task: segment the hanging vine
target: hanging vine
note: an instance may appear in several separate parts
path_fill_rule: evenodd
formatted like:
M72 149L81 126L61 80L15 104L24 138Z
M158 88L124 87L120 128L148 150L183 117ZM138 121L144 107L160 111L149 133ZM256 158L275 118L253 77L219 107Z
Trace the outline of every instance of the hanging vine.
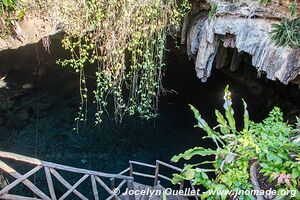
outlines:
M120 122L126 114L132 115L137 114L147 119L157 116L158 98L161 88L162 70L164 66L163 60L167 34L179 28L181 17L189 11L190 7L188 0L184 0L179 4L174 0L91 0L87 1L79 1L72 11L60 8L61 18L66 19L65 23L65 29L67 33L62 43L64 48L70 51L71 55L71 59L57 61L63 66L67 66L72 68L78 72L80 77L80 92L81 102L77 119L77 129L79 122L85 121L87 116L88 90L86 86L85 67L88 63L95 63L97 67L95 75L96 77L96 88L93 92L97 110L95 114L96 124L101 123L103 114L106 110L108 103L108 97L112 97L114 105L114 116L116 121ZM74 13L72 17L68 17L70 12Z

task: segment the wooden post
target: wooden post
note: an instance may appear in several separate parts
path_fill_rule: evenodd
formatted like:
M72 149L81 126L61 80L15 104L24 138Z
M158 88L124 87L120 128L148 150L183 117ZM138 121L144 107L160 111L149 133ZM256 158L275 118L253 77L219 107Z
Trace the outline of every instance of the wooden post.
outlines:
M97 186L96 182L95 177L94 175L91 175L91 179L92 185L93 195L95 200L99 200L99 198Z
M183 180L180 184L180 186L179 190L183 190L184 186L184 182Z
M113 178L110 179L111 188L112 190L115 189L115 179Z
M129 180L128 179L127 184L128 191L134 191L134 187L133 180ZM129 194L129 196L128 194L129 200L135 200L135 195L134 194L132 195Z
M195 192L195 188L192 182L193 181L189 181L191 185L193 191L194 190ZM196 200L200 200L199 199L197 195L196 193L195 198Z
M159 163L156 161L155 175L154 184L154 186L157 186L158 182L159 168Z
M132 178L133 176L133 166L131 162L129 163L130 169L129 173Z
M52 179L49 168L48 167L44 167L45 174L48 186L49 192L51 196L51 198L52 200L56 200L57 199L56 196L54 188Z
M116 179L112 178L110 179L111 189L113 192L115 188L115 180ZM113 200L116 200L116 197L113 197Z

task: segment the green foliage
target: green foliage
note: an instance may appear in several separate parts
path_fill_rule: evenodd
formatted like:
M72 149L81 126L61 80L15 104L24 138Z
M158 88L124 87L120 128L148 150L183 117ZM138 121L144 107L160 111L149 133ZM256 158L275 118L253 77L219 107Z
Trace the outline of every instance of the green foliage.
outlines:
M271 37L270 35L271 40L275 42L277 46L290 46L296 48L300 47L300 18L297 18L293 20L290 20L283 18L280 24L273 24L272 26Z
M250 176L249 172L250 164L257 159L261 167L260 172L269 179L270 182L275 181L277 190L300 190L300 164L298 160L300 158L299 151L300 141L292 141L292 136L296 133L292 126L283 121L283 115L279 108L276 107L270 112L268 117L260 123L250 122L246 103L244 100L244 128L241 130L237 130L235 125L234 112L232 106L231 95L228 86L225 88L224 103L225 116L216 109L216 115L218 124L215 128L210 128L197 109L191 106L193 112L198 123L196 126L203 130L208 134L204 138L210 139L217 145L215 149L200 147L196 147L176 156L172 157L172 161L177 162L181 159L189 160L195 156L207 157L207 161L200 163L186 165L182 173L173 175L173 184L177 183L183 180L192 180L195 185L203 185L207 190L200 198L214 200L227 198L229 197L209 194L208 190L228 190L233 191L253 189L253 187L249 180ZM240 196L240 199L256 199L252 196ZM215 173L216 178L209 178L208 173ZM207 168L207 164L211 164L211 168ZM213 154L214 160L209 159ZM206 168L201 168L201 166L206 166Z
M13 25L13 21L12 23L11 19L14 15L16 4L17 3L13 0L1 0L0 3L0 37L4 37L8 35L12 35L14 26Z
M215 19L216 18L217 8L218 10L218 5L216 3L212 3L211 6L210 10L208 14L208 18L210 21Z
M64 48L70 51L72 55L71 59L59 61L62 66L67 66L72 68L80 74L80 87L81 105L79 111L79 115L76 121L85 121L86 117L88 90L86 87L85 72L86 65L95 63L97 67L96 74L96 88L93 92L95 96L95 103L98 107L95 115L97 124L101 122L103 113L106 112L107 102L107 97L112 96L115 110L114 115L117 122L121 121L124 115L128 114L132 115L137 113L141 116L147 119L157 116L158 98L161 88L162 71L164 67L163 61L167 34L171 33L174 27L177 29L180 24L181 17L189 11L190 5L187 0L182 1L182 4L178 5L175 0L155 0L151 1L135 0L121 0L115 1L97 0L89 0L87 6L81 5L85 9L80 9L81 14L72 18L75 19L65 23L71 25L67 29L67 34L63 41ZM125 58L125 53L130 58L128 63ZM66 19L71 19L67 15Z
M11 36L15 36L17 35L15 31L17 26L18 26L18 21L22 20L26 12L26 7L22 1L10 0L0 0L0 36L1 38L5 38Z
M292 16L297 16L299 13L298 8L298 4L295 0L294 3L293 1L289 7L290 12L291 11Z
M272 0L261 0L262 5L263 4L267 4L272 3Z
M0 1L1 9L1 14L5 12L13 12L15 9L16 4L15 0L2 0Z

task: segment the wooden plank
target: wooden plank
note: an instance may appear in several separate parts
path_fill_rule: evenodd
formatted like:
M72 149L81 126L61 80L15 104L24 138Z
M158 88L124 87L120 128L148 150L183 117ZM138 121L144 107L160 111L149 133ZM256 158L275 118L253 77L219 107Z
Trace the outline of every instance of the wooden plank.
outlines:
M0 157L28 163L36 165L41 165L45 166L49 168L53 168L61 170L70 171L70 172L86 174L103 177L108 178L112 178L128 180L132 180L132 177L119 175L117 174L104 173L96 171L83 169L79 168L72 167L58 164L49 162L42 161L37 159L28 157L13 153L8 152L0 151Z
M180 184L179 190L183 190L184 186L184 182L183 180Z
M120 198L106 185L99 177L95 177L96 181L111 195L109 198L108 196L108 200L111 196L113 196L118 200L120 200Z
M125 176L117 174L112 174L99 172L97 171L89 170L78 168L62 165L43 161L42 164L47 167L71 172L85 174L91 175L108 178L122 179L127 180L133 180L133 178L129 176Z
M91 175L91 180L92 184L93 194L95 200L99 200L99 197L96 183L95 176Z
M14 160L23 162L32 164L37 165L41 165L42 163L43 162L37 159L33 158L32 158L25 156L24 156L17 154L8 152L0 151L0 157L5 158L11 159Z
M155 187L157 185L158 181L159 168L159 164L160 163L156 162L155 174L154 185Z
M189 181L192 188L192 190L196 191L195 190L195 188L192 182L193 181ZM198 200L199 200L199 198L196 194L195 196L195 199Z
M42 168L42 166L37 166L25 174L17 177L17 179L8 185L0 191L0 195L7 193L10 190L20 183L25 179L26 179ZM9 168L2 163L2 161L0 161L0 168L6 172L10 174L14 177L16 176L14 175L13 174L17 173L13 169L9 167Z
M52 178L48 167L44 167L45 174L47 181L49 192L52 200L56 200L57 199L56 196L53 184Z
M115 187L115 179L113 178L110 179L111 190L114 191ZM113 196L113 198L111 199L115 200L117 199Z
M111 200L116 197L115 196L115 195L114 194L110 196L105 200Z
M111 178L110 181L111 188L112 190L115 189L115 179L113 178Z
M18 180L16 180L14 181L0 191L0 195L7 193L7 192L21 182L25 185L37 195L43 199L50 200L51 200L50 198L35 186L32 182L27 179L29 177L36 172L42 168L44 166L37 166L33 169L26 173L27 174L22 175L12 168L2 161L0 159L0 168L11 175L12 176Z
M129 163L142 166L152 168L154 168L155 170L156 166L154 165L148 164L140 162L134 161L129 161Z
M120 191L123 185L127 183L127 180L124 180L118 185L117 190L118 191ZM115 194L112 194L111 196L106 199L106 200L117 199Z
M102 181L99 177L95 177L96 181L111 195L115 193Z
M131 178L132 176L133 178L133 165L130 161L129 164L130 171L129 173Z
M0 196L0 199L16 200L43 200L41 199L40 199L29 197L15 195L9 194L4 194Z
M171 182L172 180L172 179L163 175L159 174L158 173L158 177L162 178L163 179L167 180Z
M81 178L67 191L59 200L63 200L64 199L71 193L85 180L90 176L86 174L87 175L85 175Z
M137 172L133 172L133 175L144 177L151 178L155 179L155 176L153 175L145 174Z
M123 180L119 185L117 188L119 191L121 189L123 185L127 182L127 180Z
M128 168L117 174L122 175L128 172L129 170L130 172L130 167L128 167Z
M72 187L58 172L54 169L50 168L49 171L50 169L51 175L52 173L54 177L55 176L67 189L73 188ZM87 198L78 191L76 189L72 191L74 192L73 193L77 195L80 198L84 200L88 200L88 198Z
M171 169L175 170L179 172L182 172L183 169L176 167L161 161L157 160L156 162L157 162L162 165Z
M116 191L120 191L123 185L127 183L127 180L123 180L118 186L117 188L118 190ZM115 198L116 200L116 195L114 194L110 196L105 200L110 200Z

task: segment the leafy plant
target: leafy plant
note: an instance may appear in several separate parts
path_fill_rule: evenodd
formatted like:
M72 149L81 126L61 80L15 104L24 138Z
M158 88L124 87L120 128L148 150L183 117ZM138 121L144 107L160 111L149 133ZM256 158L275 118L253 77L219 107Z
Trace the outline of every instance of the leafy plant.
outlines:
M261 0L262 5L263 4L267 4L272 3L272 0Z
M77 124L81 121L85 121L87 113L88 90L86 86L85 70L88 63L95 63L96 67L96 88L93 92L95 97L94 99L97 109L95 116L97 124L101 122L103 113L106 112L107 102L107 98L112 96L114 107L114 115L117 122L122 121L123 116L126 114L132 115L137 113L141 116L148 119L157 116L158 98L161 88L162 71L164 67L164 53L167 34L172 33L173 28L179 28L181 17L189 11L190 5L187 0L184 0L182 4L177 4L175 0L153 0L149 1L139 0L115 0L111 1L103 0L90 0L87 5L79 3L74 9L79 9L71 13L79 13L78 16L68 16L70 11L65 11L65 4L62 8L60 19L65 19L66 29L67 33L63 41L63 47L72 53L72 59L60 60L58 63L72 68L79 73L80 79L80 87L81 105L79 109L78 117L76 118Z
M7 12L11 12L15 10L16 3L15 0L2 0L0 1L1 9L1 13Z
M177 162L181 159L188 160L195 156L201 156L207 158L205 162L186 165L182 173L173 175L173 184L186 180L192 180L195 185L202 185L208 190L202 194L201 198L213 200L222 199L227 199L228 197L225 192L221 197L216 193L212 195L209 191L214 190L221 190L236 191L254 189L253 184L249 181L250 175L249 169L253 162L259 162L261 176L267 176L270 182L276 182L275 186L277 190L299 190L300 186L300 174L299 151L300 142L292 142L291 137L293 134L293 127L284 122L282 114L279 108L275 107L270 113L268 117L260 123L256 123L249 120L249 115L247 109L247 104L243 100L244 108L244 128L238 131L235 124L234 113L232 106L231 94L227 85L225 89L224 104L225 116L217 110L215 112L218 124L215 128L211 128L201 116L198 110L191 105L191 108L198 123L195 127L199 127L208 134L203 139L209 139L213 141L216 147L215 149L200 147L196 147L176 156L172 158L172 162ZM240 199L255 199L253 196L240 194ZM211 168L201 168L201 166L206 166L211 163ZM209 173L214 173L215 178L210 178ZM210 159L206 156L214 156L214 159ZM291 154L295 155L293 158Z
M298 9L298 4L295 0L294 3L293 1L289 7L288 7L291 12L292 16L297 16L299 14Z
M14 26L11 20L11 19L14 14L15 8L16 5L14 0L1 0L0 3L0 37L4 37L8 35L12 35Z
M289 20L285 18L283 18L280 24L273 24L272 26L272 30L270 34L270 36L271 40L275 42L277 46L290 46L296 48L300 47L300 18L295 19L293 20Z
M11 36L17 36L16 30L18 25L18 21L23 19L24 16L26 12L26 8L25 3L21 1L9 0L0 0L0 36L1 38L5 38Z
M216 18L217 8L218 10L218 5L217 4L213 2L211 5L211 6L210 10L208 14L208 18L210 21L215 19Z

